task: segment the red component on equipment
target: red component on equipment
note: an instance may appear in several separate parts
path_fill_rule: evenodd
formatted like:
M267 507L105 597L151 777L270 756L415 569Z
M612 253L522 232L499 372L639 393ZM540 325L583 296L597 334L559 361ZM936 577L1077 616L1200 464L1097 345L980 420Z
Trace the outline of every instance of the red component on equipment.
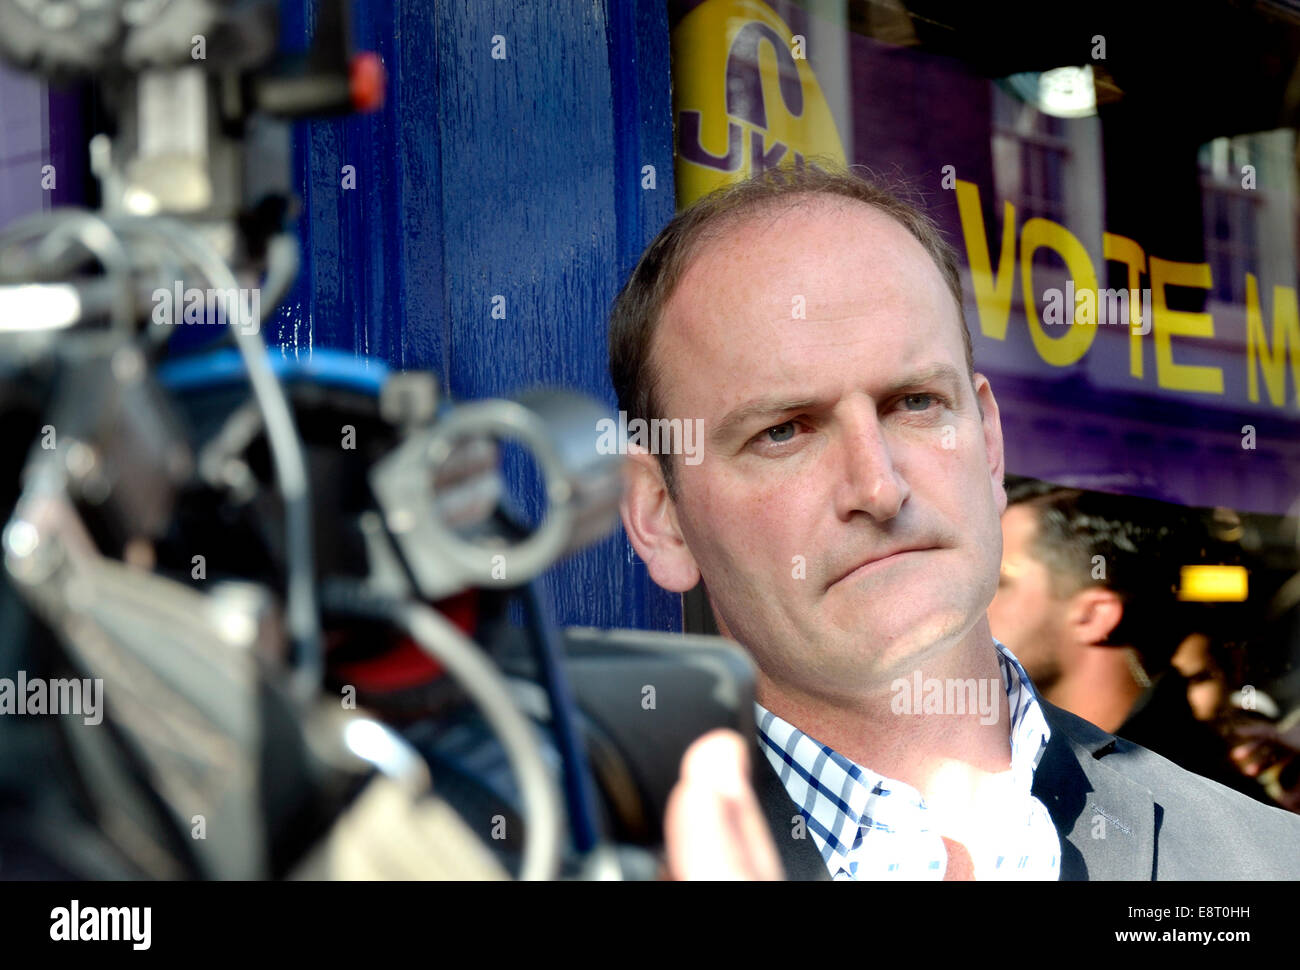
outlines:
M473 590L468 590L438 602L435 607L449 620L467 635L472 636L477 625L478 601L477 592Z
M408 689L431 683L444 676L445 671L442 665L423 651L409 636L401 635L393 639L390 644L380 644L381 653L356 660L335 660L331 665L331 673L339 680L353 684L366 692L382 692ZM478 595L476 590L467 590L434 604L435 608L467 636L472 636L478 621Z
M408 637L402 637L393 648L379 657L364 661L336 665L335 675L367 691L386 691L404 689L431 682L443 676L444 670L440 663L429 657Z
M386 82L385 70L378 55L373 52L358 52L352 59L349 66L349 88L352 105L357 112L372 112L377 110L383 105Z

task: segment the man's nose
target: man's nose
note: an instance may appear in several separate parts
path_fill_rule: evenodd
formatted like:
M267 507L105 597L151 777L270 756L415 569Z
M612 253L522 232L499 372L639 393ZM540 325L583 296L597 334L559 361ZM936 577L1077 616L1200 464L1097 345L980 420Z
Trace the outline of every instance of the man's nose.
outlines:
M846 522L856 513L863 512L878 520L887 520L897 515L911 491L897 470L884 429L873 408L862 408L856 413L846 416L838 442L838 480L836 490L836 512Z

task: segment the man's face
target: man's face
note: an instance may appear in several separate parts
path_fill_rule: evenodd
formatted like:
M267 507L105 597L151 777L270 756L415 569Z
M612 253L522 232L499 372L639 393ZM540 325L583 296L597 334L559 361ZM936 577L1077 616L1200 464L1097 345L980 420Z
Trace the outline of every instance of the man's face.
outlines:
M674 459L678 484L675 519L724 632L749 648L766 676L821 695L860 696L916 669L921 661L956 644L983 616L994 590L1001 550L1002 446L996 403L984 377L977 377L978 397L967 372L958 311L936 265L906 229L879 211L851 201L808 198L747 220L701 248L664 311L652 351L660 373L659 400L668 417L703 418L707 449L697 466Z
M992 635L1011 649L1037 687L1043 690L1051 687L1060 677L1066 603L1053 596L1050 570L1031 552L1038 528L1036 512L1023 505L1011 505L1002 516L1003 556L997 591L989 608L988 614Z
M1227 676L1211 654L1211 641L1206 635L1197 633L1186 637L1172 658L1172 664L1189 682L1187 690L1189 703L1197 720L1212 721L1227 705Z

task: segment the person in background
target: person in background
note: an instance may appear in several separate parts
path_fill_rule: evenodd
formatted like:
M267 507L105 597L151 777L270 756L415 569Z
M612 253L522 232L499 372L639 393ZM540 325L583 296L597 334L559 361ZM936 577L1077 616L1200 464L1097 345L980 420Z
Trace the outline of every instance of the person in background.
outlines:
M1008 488L1008 507L1002 518L1004 552L998 589L988 610L992 635L1014 651L1043 697L1106 730L1160 754L1182 767L1263 801L1269 800L1261 788L1232 765L1223 738L1189 705L1189 682L1170 661L1187 633L1177 597L1178 569L1191 553L1184 541L1195 532L1177 511L1155 503L1029 481ZM1223 701L1209 680L1192 692L1206 714Z
M1187 635L1174 653L1171 664L1188 682L1188 702L1197 720L1214 724L1230 710L1229 697L1231 691L1227 669L1212 637L1205 632L1194 632Z
M1197 719L1210 725L1226 740L1230 760L1242 774L1258 783L1276 803L1293 812L1300 812L1300 710L1284 716L1272 696L1247 682L1242 652L1220 638L1198 631L1188 635L1179 646L1172 660L1173 665L1188 682L1188 701Z

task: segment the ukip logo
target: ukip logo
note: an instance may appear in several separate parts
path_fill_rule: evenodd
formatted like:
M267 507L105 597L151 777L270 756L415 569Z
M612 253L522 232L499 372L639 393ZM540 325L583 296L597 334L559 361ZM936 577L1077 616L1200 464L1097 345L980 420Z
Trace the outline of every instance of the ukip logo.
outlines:
M814 156L841 166L846 161L832 113L806 56L806 38L793 34L782 18L760 0L707 0L684 18L673 31L674 109L678 133L677 178L679 201L683 206L723 184L790 162L799 167Z

